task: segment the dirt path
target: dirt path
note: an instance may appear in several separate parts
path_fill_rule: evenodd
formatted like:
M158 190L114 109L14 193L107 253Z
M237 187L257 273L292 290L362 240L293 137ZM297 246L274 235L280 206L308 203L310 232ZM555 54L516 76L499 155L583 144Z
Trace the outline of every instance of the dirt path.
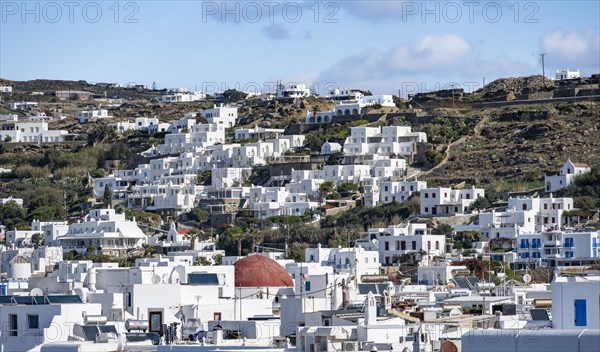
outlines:
M489 120L489 116L486 116L479 121L474 127L474 132L473 136L464 136L448 145L445 152L445 156L443 160L438 164L429 170L421 172L418 176L425 176L430 174L446 165L449 159L451 150L455 147L461 145L465 142L471 137L476 136L474 137L480 136L482 130L484 126Z

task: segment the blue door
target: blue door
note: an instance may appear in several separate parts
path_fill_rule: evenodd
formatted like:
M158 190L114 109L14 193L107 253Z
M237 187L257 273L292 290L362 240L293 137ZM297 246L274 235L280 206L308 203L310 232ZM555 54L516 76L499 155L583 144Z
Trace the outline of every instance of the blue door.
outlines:
M587 326L586 311L586 300L582 299L579 299L574 301L575 311L575 326Z

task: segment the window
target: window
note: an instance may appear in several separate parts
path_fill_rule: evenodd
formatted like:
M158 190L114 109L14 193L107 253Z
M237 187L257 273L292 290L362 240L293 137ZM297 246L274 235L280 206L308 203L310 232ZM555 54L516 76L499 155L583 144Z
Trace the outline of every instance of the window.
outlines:
M527 210L527 204L523 204L522 206L522 210Z
M386 251L389 250L389 242L387 241L385 242L384 243L384 247Z
M432 198L436 198L436 194L434 193L432 193Z
M406 241L402 241L400 242L401 246L400 245L401 249L402 250L406 250Z
M311 290L311 283L310 281L306 281L305 284L305 291L308 292Z
M575 326L587 326L586 307L586 300L584 299L578 299L574 301L575 317Z
M412 241L412 249L415 250L417 249L417 245L416 241Z
M16 314L9 314L9 336L18 336L18 318Z
M428 193L424 193L424 196L425 198L429 198L429 194Z
M29 315L29 314L27 315L28 327L30 329L38 329L39 327L39 316L37 315Z

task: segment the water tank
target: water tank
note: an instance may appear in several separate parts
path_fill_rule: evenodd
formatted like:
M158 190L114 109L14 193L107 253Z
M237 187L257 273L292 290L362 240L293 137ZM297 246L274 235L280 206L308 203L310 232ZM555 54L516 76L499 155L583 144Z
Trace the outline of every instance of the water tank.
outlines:
M106 316L96 315L86 315L84 318L84 324L89 325L87 324L102 325L106 324L107 320L107 318Z
M125 328L128 332L131 331L146 331L149 329L149 325L148 321L144 320L136 320L130 319L125 321Z
M29 279L31 276L31 264L25 260L24 262L13 259L9 264L9 266L7 274L9 279ZM19 256L14 259L23 258Z

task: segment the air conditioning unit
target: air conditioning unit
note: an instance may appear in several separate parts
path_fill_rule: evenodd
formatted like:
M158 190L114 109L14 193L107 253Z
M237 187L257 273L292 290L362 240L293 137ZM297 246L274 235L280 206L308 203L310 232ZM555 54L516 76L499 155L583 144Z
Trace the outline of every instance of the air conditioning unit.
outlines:
M342 345L342 351L358 351L358 346L357 342L343 342Z

